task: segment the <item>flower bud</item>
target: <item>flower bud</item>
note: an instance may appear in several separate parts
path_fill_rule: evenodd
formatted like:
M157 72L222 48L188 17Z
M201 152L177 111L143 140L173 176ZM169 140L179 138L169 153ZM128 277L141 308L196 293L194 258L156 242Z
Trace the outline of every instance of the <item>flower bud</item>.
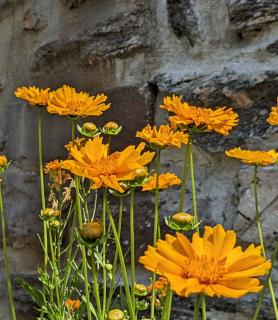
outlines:
M49 225L51 226L49 227L55 228L59 228L61 225L60 221L56 220L52 220L54 221L50 221Z
M135 172L135 178L143 178L147 176L148 174L148 172L146 168L144 167L142 168L136 169Z
M87 130L88 131L93 132L97 130L97 128L95 124L90 122L87 122L83 124L83 129Z
M94 221L88 222L83 224L81 230L80 234L84 241L94 241L101 238L104 232L103 225L100 221L96 220Z
M105 264L105 269L109 272L111 272L113 268L113 265L109 263L107 264Z
M148 293L148 290L146 286L142 284L135 284L135 293L140 296L144 296L145 295Z
M108 316L108 320L124 320L125 316L123 311L119 309L114 309L110 311L109 310Z
M5 167L7 165L8 161L6 156L5 155L1 155L0 158L0 167Z
M56 217L60 215L61 214L60 210L56 210L52 208L47 208L42 211L41 212L41 216L44 217L48 218L52 217Z
M120 127L119 126L116 122L109 122L105 124L103 128L106 130L116 130Z
M184 212L180 212L175 214L171 217L173 222L174 222L179 225L185 225L191 223L193 220L193 216L189 214Z

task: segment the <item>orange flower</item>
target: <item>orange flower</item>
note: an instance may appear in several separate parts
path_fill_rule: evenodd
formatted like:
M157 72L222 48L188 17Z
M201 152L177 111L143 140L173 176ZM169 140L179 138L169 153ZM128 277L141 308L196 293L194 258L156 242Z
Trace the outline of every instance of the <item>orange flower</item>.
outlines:
M48 102L47 107L48 112L57 114L62 115L74 116L78 117L89 116L98 116L102 114L106 110L110 108L110 104L104 104L108 97L103 94L99 94L96 96L91 96L87 93L83 92L78 92L73 88L66 85L60 88L55 91L50 93Z
M277 99L277 106L272 107L271 111L267 120L269 124L274 125L278 125L278 96Z
M28 102L32 105L42 106L46 106L48 101L49 93L50 88L45 89L41 89L33 86L31 87L22 87L17 89L15 93L16 97L17 97L24 100Z
M56 172L62 169L62 165L61 167L62 162L56 159L52 161L47 163L46 165L45 163L45 166L44 170L45 174L50 174L52 172Z
M175 147L181 148L182 144L187 144L188 142L188 135L182 132L176 132L168 125L162 125L157 129L156 125L152 128L149 124L146 127L141 130L143 131L137 131L136 136L137 137L142 139L146 141L156 148Z
M182 97L180 97L173 95L173 97L164 97L164 104L159 107L166 109L170 112L174 113L175 115L169 117L170 122L175 126L179 125L188 126L195 126L195 128L200 129L207 131L214 131L220 134L224 135L228 135L230 130L237 125L238 121L238 114L234 112L232 108L220 107L214 110L210 108L203 108L192 106L185 102L182 102Z
M265 166L275 164L278 160L278 154L275 150L263 151L255 151L243 150L240 148L235 148L225 152L226 155L230 157L236 158L240 160L244 163L252 165Z
M250 292L259 292L262 288L257 277L265 274L271 267L271 262L264 259L261 255L261 247L254 247L253 243L244 252L240 246L235 247L236 239L236 234L233 230L225 231L221 224L214 227L206 226L203 237L200 237L197 232L193 234L192 243L182 233L177 233L176 237L171 235L166 235L166 240L159 240L156 245L156 249L150 245L144 255L138 260L149 270L167 278L171 287L178 295L186 297L195 293L203 293L209 296L224 296L230 298L238 298Z
M81 304L80 300L75 300L67 299L65 303L65 305L70 311L74 311L79 309L81 305Z
M181 180L174 174L170 173L165 173L158 176L158 188L161 189L166 189L170 187L170 186L177 185L181 184ZM143 186L142 191L148 191L155 190L156 188L156 186L157 174L153 174L155 175L149 177L147 182L143 184Z
M159 278L154 284L155 289L158 291L158 297L161 298L166 296L167 294L168 287L169 283L167 279L168 278L163 277L159 277ZM148 286L148 290L151 291L152 291L153 286L152 283Z
M69 170L73 173L79 176L83 176L93 181L92 188L97 189L103 186L116 190L120 192L124 192L124 190L118 182L121 181L133 180L136 176L136 170L144 168L145 165L151 162L155 154L152 152L145 152L141 154L145 146L142 142L137 148L134 146L130 146L120 152L115 152L109 155L108 154L108 144L103 144L101 137L96 137L92 140L88 140L84 146L79 149L76 147L71 147L70 154L74 160L65 160L62 167Z

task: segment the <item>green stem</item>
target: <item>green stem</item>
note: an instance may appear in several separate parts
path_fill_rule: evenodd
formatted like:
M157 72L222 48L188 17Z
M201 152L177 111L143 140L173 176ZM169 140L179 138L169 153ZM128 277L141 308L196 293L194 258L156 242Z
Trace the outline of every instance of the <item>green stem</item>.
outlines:
M185 196L186 188L186 184L188 172L188 156L191 140L191 138L189 138L189 140L187 144L184 149L183 168L183 174L181 188L180 195L179 212L182 212L184 209Z
M135 320L135 313L133 308L131 296L129 288L128 278L126 268L125 261L120 242L116 227L114 221L113 217L110 210L108 203L107 205L107 210L112 229L113 234L116 244L117 249L119 254L119 258L120 262L122 275L125 288L126 297L127 301L128 309L130 317L131 320Z
M259 315L262 302L265 295L266 290L268 286L268 284L274 264L275 263L278 251L278 242L277 240L276 245L274 251L272 255L271 262L272 262L272 266L267 275L267 277L262 291L261 291L259 299L257 303L255 312L253 317L252 320L256 320L257 319Z
M155 198L154 219L153 240L153 245L156 246L157 238L158 238L159 222L159 182L160 166L160 162L161 150L157 148L156 168L156 181ZM150 314L151 320L155 319L154 318L155 308L155 302L156 298L155 287L156 275L154 272L152 275L152 287L151 308L151 316Z
M59 288L60 290L57 277L57 269L56 256L53 243L52 237L52 233L50 228L48 228L49 234L48 239L49 237L49 245L51 254L53 269L53 277L55 290L57 303L58 311L61 318L61 315L62 317L61 312L60 293Z
M206 320L207 319L206 312L206 302L204 294L203 296L202 294L200 298L201 300L202 316L202 320Z
M2 237L3 247L4 261L5 271L8 289L9 302L11 311L12 319L16 320L16 314L14 305L13 292L12 286L11 283L11 279L10 274L8 261L7 246L6 235L5 220L3 203L2 194L2 178L0 178L0 213L1 217Z
M266 254L261 226L260 219L259 205L258 194L257 185L258 181L257 176L258 167L256 165L254 168L254 176L253 180L254 192L255 203L256 213L256 221L258 232L261 247L264 258L267 259ZM272 299L272 302L276 320L278 320L278 309L275 294L272 283L271 278L270 276L268 280L268 285Z
M99 318L99 320L103 319L102 316L101 306L100 299L99 290L98 281L98 277L94 252L92 252L91 257L92 265L93 281L93 285L94 295L96 300L97 310L97 314Z
M103 320L105 317L106 310L107 292L107 271L105 267L103 269L103 295L102 312ZM103 197L102 219L104 234L106 234L106 217L107 197L107 190L105 189L104 188ZM102 251L102 255L104 263L105 265L106 263L106 240L103 244Z
M41 203L42 209L44 210L46 206L45 198L44 181L43 165L42 144L42 121L43 109L41 108L39 109L38 120L38 133L39 163L40 181ZM44 260L43 269L45 274L47 274L48 258L48 237L47 222L43 220L43 234L44 256ZM43 284L43 294L45 294L46 290L46 286L44 282ZM44 311L42 310L40 314L41 319L42 318Z
M131 188L130 197L130 236L131 256L131 295L133 308L135 309L135 251L134 224L134 204L135 192L135 188Z
M107 304L107 313L110 309L111 303L113 297L115 285L115 279L117 267L118 257L118 251L117 247L116 247L113 265L111 281L110 285L110 289ZM120 197L119 213L118 224L118 228L117 232L119 240L121 239L121 232L122 222L123 204L123 197Z
M194 303L194 314L193 319L195 320L199 320L199 313L200 303L200 299L199 295L197 295Z
M88 274L87 261L86 250L84 245L81 245L82 257L83 271L84 275L85 287L85 291L87 312L88 320L92 320L91 310L90 305L90 298L89 285ZM76 192L76 199L77 211L79 223L79 227L82 228L82 214L80 196L80 178L76 176L75 178Z
M196 229L199 234L198 218L197 205L196 196L195 183L194 164L193 154L192 145L192 141L190 138L189 147L190 166L191 185L192 187L192 197L193 211L195 219L195 222L197 225Z

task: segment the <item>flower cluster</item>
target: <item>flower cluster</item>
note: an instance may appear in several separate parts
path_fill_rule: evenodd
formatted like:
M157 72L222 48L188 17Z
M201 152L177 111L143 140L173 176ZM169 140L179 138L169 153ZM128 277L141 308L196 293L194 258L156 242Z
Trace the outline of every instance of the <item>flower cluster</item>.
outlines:
M49 88L45 89L41 89L34 87L24 87L16 89L15 95L19 98L24 100L28 102L32 105L41 106L47 107L47 111L54 114L63 115L74 117L95 116L99 116L105 111L110 108L110 104L105 104L108 98L103 94L99 94L96 96L91 96L85 92L77 92L76 89L66 85L61 86L63 87L51 92Z

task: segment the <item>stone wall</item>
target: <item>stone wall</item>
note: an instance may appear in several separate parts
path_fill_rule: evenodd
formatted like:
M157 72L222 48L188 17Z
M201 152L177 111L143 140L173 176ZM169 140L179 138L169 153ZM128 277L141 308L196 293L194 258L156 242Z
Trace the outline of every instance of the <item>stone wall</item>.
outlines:
M183 95L189 102L207 106L226 105L234 107L240 115L240 125L226 138L209 133L198 139L195 150L197 169L197 190L199 201L199 211L203 222L207 224L223 223L227 228L233 227L238 231L242 242L258 241L254 224L254 208L249 184L252 179L252 170L236 161L226 158L223 151L232 146L241 146L251 148L278 148L278 129L267 125L266 117L278 94L278 0L57 0L0 0L0 148L14 161L5 178L5 201L9 248L13 278L20 276L32 278L41 260L40 250L37 244L36 235L40 230L40 223L37 216L39 208L37 151L36 146L36 125L37 111L16 100L13 94L16 87L24 85L34 85L55 88L65 83L90 92L105 92L112 102L112 108L99 120L101 124L111 119L122 123L125 129L118 147L134 141L134 133L147 123L161 123L167 114L158 108L164 95L174 93ZM260 169L260 196L262 215L262 225L269 250L277 239L278 221L278 209L277 168ZM45 115L44 136L48 146L44 151L44 161L65 156L63 146L71 134L66 121L56 116ZM209 303L210 319L249 319L254 301L254 295L237 302L217 300ZM138 205L136 222L141 232L137 235L138 255L143 252L151 236L151 211L148 198L144 195ZM163 153L164 168L180 175L182 152L167 151ZM161 195L161 215L170 214L177 206L177 188ZM16 302L22 318L31 319L30 303L20 290L16 290ZM3 261L0 259L0 307L6 318L8 306L3 277ZM175 304L176 311L173 320L181 313L181 319L191 319L190 309L186 315L188 302L180 301ZM270 301L266 298L262 319L273 320ZM190 194L188 190L186 207L190 211ZM274 275L278 283L278 272L275 268Z

